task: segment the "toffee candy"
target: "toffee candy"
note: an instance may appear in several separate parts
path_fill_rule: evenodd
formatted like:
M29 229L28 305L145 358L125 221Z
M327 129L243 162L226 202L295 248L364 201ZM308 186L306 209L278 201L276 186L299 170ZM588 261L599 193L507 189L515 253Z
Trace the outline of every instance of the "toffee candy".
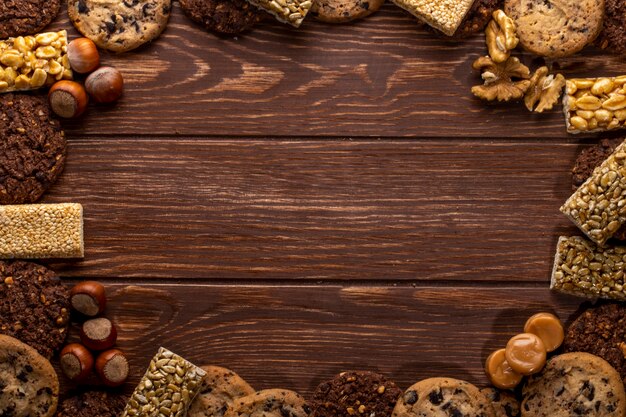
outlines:
M511 338L507 344L505 351L505 357L507 362L514 371L524 375L530 375L539 372L545 364L546 360L546 349L541 339L536 335L529 333L522 333Z
M543 313L538 313L530 317L525 324L524 329L524 333L531 333L537 335L542 340L547 352L551 352L557 349L562 343L564 339L564 330L561 321L554 315L550 313Z
M475 0L391 0L398 6L404 9L429 25L449 36L453 36L474 4Z
M566 122L567 132L573 134L609 131L626 128L626 76L614 77L575 79L567 80L563 100L563 106Z
M512 369L506 359L505 349L500 349L493 352L487 359L485 363L485 372L493 385L498 388L505 389L513 389L522 381L522 375Z

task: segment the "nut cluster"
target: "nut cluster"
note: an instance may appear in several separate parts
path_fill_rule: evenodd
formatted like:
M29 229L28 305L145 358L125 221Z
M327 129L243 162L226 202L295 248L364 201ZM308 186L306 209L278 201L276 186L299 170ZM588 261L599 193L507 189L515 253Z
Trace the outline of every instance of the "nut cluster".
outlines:
M564 99L564 108L566 117L568 132L573 133L590 132L621 129L626 128L626 76L611 78L583 79L571 79L566 82L566 93Z
M557 246L557 250L552 277L551 288L561 292L587 297L613 299L626 301L626 287L624 277L624 270L626 266L626 247L610 247L602 248L580 237L560 237Z
M271 13L280 21L290 24L295 27L299 27L313 4L311 0L306 0L302 1L296 0L254 0L250 1L255 5L264 9Z
M21 36L0 41L0 92L5 92L36 89L53 84L55 81L72 79L73 76L67 55L67 31L58 32L48 32L30 36Z

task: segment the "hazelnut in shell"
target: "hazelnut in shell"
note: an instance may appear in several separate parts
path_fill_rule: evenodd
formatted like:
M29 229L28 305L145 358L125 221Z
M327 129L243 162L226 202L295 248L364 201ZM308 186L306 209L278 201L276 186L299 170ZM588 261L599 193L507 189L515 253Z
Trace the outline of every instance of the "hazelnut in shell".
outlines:
M112 67L102 67L89 75L85 82L85 86L88 93L96 103L111 103L116 101L122 96L124 83L121 73L116 69Z
M60 354L60 366L63 373L69 380L76 382L82 382L88 377L92 370L94 365L94 359L90 351L83 345L76 343L65 345Z
M108 318L95 318L84 322L81 328L80 338L82 343L91 350L100 351L108 349L114 346L117 338L117 331L115 326Z
M118 349L112 349L101 353L96 360L95 370L102 383L110 387L116 387L122 385L128 377L129 371L129 365L127 359L122 351Z
M55 114L63 118L76 118L83 114L86 109L88 102L88 97L84 87L80 84L76 82L67 80L61 80L52 85L49 91L48 98L50 107Z
M86 316L94 317L100 314L105 310L106 304L106 296L104 286L98 282L94 281L85 281L77 284L70 290L70 306L76 311Z
M92 72L100 66L100 56L96 45L91 39L83 37L74 40L68 44L67 50L67 54L72 70L78 73L84 74Z

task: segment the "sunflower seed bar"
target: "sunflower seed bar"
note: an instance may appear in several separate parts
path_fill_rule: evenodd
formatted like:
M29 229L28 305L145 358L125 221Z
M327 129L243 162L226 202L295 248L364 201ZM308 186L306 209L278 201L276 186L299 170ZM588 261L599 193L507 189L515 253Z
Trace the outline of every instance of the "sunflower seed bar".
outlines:
M476 0L391 0L398 6L404 9L429 25L449 36L453 36L456 31L473 5Z
M599 245L602 245L617 232L626 221L626 141L617 147L613 153L598 167L594 170L592 174L565 203L560 209L568 217L593 241Z
M313 5L312 0L247 0L253 5L268 12L281 22L289 24L295 27L299 27Z
M161 347L150 363L148 369L133 393L121 417L181 417L186 415L189 406L199 390L206 372L183 358L166 349Z
M600 247L581 237L562 237L558 241L550 288L565 293L590 298L605 298L626 301L626 289L624 283L624 270L626 266L626 247Z
M0 205L0 259L10 259L14 258L29 259L52 258L82 258L84 254L83 229L83 210L81 204L66 203L60 204Z
M626 76L610 78L573 79L567 80L563 104L568 134L601 132L626 128Z

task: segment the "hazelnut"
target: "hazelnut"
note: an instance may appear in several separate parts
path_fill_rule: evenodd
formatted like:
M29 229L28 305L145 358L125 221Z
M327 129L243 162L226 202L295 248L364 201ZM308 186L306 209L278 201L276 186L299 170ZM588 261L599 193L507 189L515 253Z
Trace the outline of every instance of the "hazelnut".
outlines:
M128 377L129 369L129 364L123 352L118 349L111 349L100 354L96 360L95 370L101 381L106 385L110 387L115 387L124 383Z
M94 365L94 359L91 353L85 346L77 343L73 343L65 346L60 353L60 366L63 373L70 381L80 382L84 381L89 375Z
M50 106L54 113L59 116L65 118L74 118L83 114L88 104L88 97L84 87L80 84L73 81L64 80L54 83L50 89L48 96Z
M92 317L96 316L104 311L106 304L106 300L105 289L103 285L94 281L84 281L74 286L70 292L70 303L72 308L76 311L86 316Z
M115 345L117 337L117 331L115 326L108 318L97 318L85 321L81 328L80 339L83 344L90 349L99 351L108 349Z
M123 92L123 78L120 72L116 69L112 67L102 67L89 75L85 82L86 90L96 103L111 103L117 101L121 96Z
M98 50L95 44L91 39L82 37L70 42L67 48L67 53L71 68L76 72L83 74L91 72L98 68L100 64L100 59Z

